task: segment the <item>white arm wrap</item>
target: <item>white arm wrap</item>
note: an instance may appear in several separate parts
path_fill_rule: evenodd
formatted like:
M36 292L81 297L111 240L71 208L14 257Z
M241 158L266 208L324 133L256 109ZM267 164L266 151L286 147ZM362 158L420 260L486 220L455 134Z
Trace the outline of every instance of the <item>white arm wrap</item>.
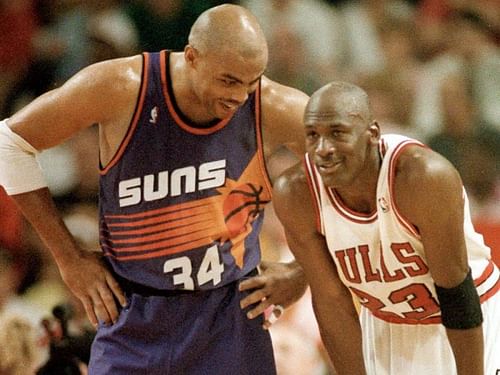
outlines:
M39 189L47 186L43 176L42 171L36 159L37 150L25 140L10 129L7 125L6 120L0 121L0 183L9 195L19 194Z

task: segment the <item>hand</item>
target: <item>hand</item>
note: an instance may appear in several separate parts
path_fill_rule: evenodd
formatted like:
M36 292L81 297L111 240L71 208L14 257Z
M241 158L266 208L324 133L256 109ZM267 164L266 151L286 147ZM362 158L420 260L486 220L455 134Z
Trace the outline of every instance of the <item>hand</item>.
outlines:
M82 251L79 255L66 262L59 264L59 267L62 278L73 294L82 302L90 322L96 327L99 321L106 324L115 323L118 317L119 313L116 303L116 299L122 307L126 306L127 302L126 298L118 283L114 278L103 262L101 254L94 252L88 252Z
M265 314L264 329L268 329L277 317L278 312L281 316L281 310L278 306L285 308L297 301L305 292L307 285L303 272L299 265L295 262L288 263L272 262L263 261L260 266L261 274L242 281L239 285L239 290L243 291L247 290L252 292L240 301L240 305L242 309L255 304L247 313L248 319L253 319L266 312L271 310L275 314L273 320L273 314Z

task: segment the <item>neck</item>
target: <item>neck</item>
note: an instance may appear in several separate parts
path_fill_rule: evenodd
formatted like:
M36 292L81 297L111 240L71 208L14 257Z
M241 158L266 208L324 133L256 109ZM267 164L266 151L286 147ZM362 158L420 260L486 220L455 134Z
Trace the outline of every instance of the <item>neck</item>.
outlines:
M376 209L376 195L380 168L382 160L378 147L373 149L370 160L365 169L364 169L350 186L333 188L344 204L352 210L359 213L368 214L374 212Z
M215 119L208 113L199 99L194 92L189 75L188 68L184 59L183 53L170 53L170 61L168 65L170 70L170 78L174 100L178 108L184 117L188 119L189 121L202 127L211 125Z

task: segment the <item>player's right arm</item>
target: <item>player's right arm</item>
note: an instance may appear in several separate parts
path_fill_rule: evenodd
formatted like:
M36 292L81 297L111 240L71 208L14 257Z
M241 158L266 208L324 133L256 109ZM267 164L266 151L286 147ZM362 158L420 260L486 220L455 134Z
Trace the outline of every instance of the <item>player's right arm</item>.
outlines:
M123 137L127 115L129 122L140 84L126 75L133 77L138 65L138 58L134 60L123 59L93 65L83 70L67 81L64 85L41 96L15 114L3 124L0 142L0 181L51 252L59 268L63 279L74 294L81 300L92 323L96 324L98 320L108 323L116 320L118 313L114 297L124 305L126 300L118 285L109 272L95 255L80 249L64 224L47 188L40 184L30 186L31 174L42 173L36 170L35 150L40 151L54 146L69 138L79 131L96 123L100 125L101 145L108 154L119 144L120 133Z
M303 269L311 289L314 312L318 322L322 339L336 370L340 374L365 374L362 350L361 330L356 310L349 291L340 280L334 263L328 250L325 238L316 229L316 215L311 196L301 162L282 174L275 183L273 199L276 212L284 227L288 244L296 259Z

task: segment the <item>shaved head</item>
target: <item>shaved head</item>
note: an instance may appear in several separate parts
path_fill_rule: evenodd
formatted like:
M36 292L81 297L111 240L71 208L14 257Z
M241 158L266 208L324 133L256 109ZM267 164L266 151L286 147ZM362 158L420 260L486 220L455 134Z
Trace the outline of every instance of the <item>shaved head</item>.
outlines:
M336 81L328 84L317 90L311 97L307 105L305 112L305 118L309 120L326 118L335 116L348 117L355 116L360 118L369 125L372 121L372 117L368 95L363 89L351 83Z
M229 4L226 4L211 8L201 14L192 26L188 41L190 45L203 54L207 53L222 52L224 53L229 51L236 52L243 57L252 59L261 57L267 59L267 43L263 32L257 20L253 14L246 9L240 6Z

